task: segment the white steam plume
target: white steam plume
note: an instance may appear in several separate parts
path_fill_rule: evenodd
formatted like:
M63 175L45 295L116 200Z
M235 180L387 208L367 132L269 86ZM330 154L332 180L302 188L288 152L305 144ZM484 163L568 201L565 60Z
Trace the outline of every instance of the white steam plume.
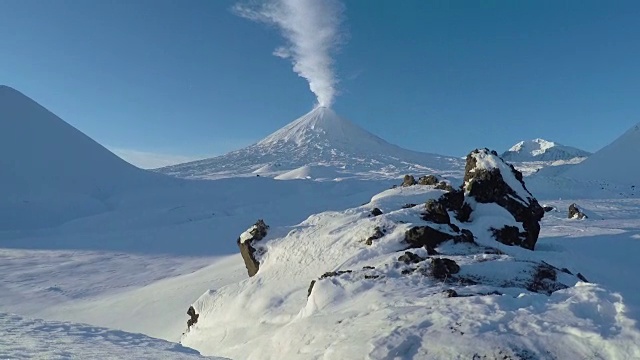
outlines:
M333 54L344 39L341 27L345 7L337 0L264 0L247 4L238 4L232 9L241 17L277 26L288 43L284 46L276 49L273 54L279 57L291 60L296 73L307 80L311 91L316 95L319 106L330 107L336 94L336 85L338 81L333 68L334 61Z

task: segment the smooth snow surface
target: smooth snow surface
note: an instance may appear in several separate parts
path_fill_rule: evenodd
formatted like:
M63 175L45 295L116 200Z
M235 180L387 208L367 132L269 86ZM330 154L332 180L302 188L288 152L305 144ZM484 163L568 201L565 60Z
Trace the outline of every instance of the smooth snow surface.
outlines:
M118 194L171 180L137 168L127 163L26 96L9 87L0 86L0 170L0 187L5 195L0 203L0 230L19 230L53 226L75 218L105 212L111 209L110 198Z
M569 178L589 181L593 182L597 181L628 185L640 186L640 168L631 164L637 164L640 157L640 123L630 129L617 139L592 155L586 160L578 165L567 170L562 175Z
M248 147L214 158L167 167L156 170L163 173L185 178L202 178L207 179L237 176L267 176L284 178L319 178L331 180L335 178L356 177L366 179L396 179L408 173L419 174L434 174L444 176L461 176L462 160L458 158L407 150L389 143L336 114L333 110L325 107L318 107L257 143ZM314 171L320 171L319 176L313 175ZM311 171L310 175L298 174ZM332 176L325 176L328 170Z

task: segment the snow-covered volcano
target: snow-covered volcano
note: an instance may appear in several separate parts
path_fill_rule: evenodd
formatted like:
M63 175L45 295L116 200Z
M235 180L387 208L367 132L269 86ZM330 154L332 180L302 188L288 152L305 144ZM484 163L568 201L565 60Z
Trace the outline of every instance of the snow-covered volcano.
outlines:
M516 144L507 151L503 153L501 157L506 161L515 162L550 161L567 160L578 158L586 158L592 154L583 150L538 138L535 139L526 141L521 141Z
M462 160L457 158L408 150L389 143L336 114L331 108L318 107L251 146L213 158L161 168L159 172L187 178L213 178L244 175L257 175L275 176L307 166L323 166L335 169L344 177L394 177L407 173L425 173L432 172L447 175L458 175L462 170Z
M132 166L25 95L7 86L0 86L0 172L0 187L5 195L0 204L0 229L18 229L51 225L67 220L104 211L110 207L104 202L115 193L138 186L145 186L164 177Z
M578 179L585 181L603 181L617 184L640 185L640 172L637 166L634 166L640 157L640 122L627 131L621 136L611 143L595 153L583 162L567 170L562 175L569 178Z

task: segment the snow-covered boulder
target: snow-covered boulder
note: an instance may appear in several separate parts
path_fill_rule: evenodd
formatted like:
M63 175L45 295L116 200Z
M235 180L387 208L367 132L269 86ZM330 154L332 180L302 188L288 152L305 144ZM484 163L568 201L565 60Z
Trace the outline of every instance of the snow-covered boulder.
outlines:
M507 210L519 225L507 224L502 228L495 228L494 237L499 241L508 245L516 245L530 250L534 249L540 230L540 221L544 215L544 210L535 198L527 189L524 183L522 174L512 166L499 157L496 152L485 149L476 149L467 156L464 179L464 186L466 201L473 209L473 203L483 204L494 203Z
M426 176L422 176L419 178L417 183L420 185L437 185L439 180L438 179L436 176L432 175L424 175Z
M260 263L259 257L262 253L261 249L256 249L255 242L262 240L267 235L267 231L269 227L261 218L251 227L241 234L237 241L237 242L249 276L253 276L258 272Z
M589 217L579 208L577 204L573 203L569 206L568 211L568 218L571 219L580 219L578 220L584 219Z

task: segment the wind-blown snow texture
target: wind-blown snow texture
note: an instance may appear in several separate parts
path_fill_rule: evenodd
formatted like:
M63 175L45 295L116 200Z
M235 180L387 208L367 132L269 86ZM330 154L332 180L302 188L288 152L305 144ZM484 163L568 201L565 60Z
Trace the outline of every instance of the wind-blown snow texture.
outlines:
M221 358L203 357L195 350L173 343L138 334L81 324L66 322L46 321L38 319L28 319L18 315L0 312L0 326L2 330L0 338L0 359L147 359L151 360L164 359L197 359L224 360Z
M413 359L503 359L636 358L640 356L640 333L627 313L622 297L599 286L578 281L570 282L573 277L565 274L563 280L570 287L547 296L508 285L520 276L526 276L528 263L546 261L555 266L564 267L562 256L496 244L487 234L474 230L480 244L499 248L503 254L472 254L465 245L443 245L435 250L461 265L460 273L484 280L478 285L454 284L436 280L415 272L395 260L401 254L403 234L413 224L419 224L420 207L404 209L401 204L423 202L429 198L436 198L443 193L428 185L388 190L373 197L369 204L344 211L327 212L312 216L297 226L273 229L262 242L266 250L257 275L238 283L210 290L193 304L201 318L181 342L204 353L243 359L318 359L322 358ZM363 243L374 231L375 226L385 230L386 234L369 246ZM489 221L505 216L503 212L482 208ZM354 271L317 280L324 271ZM453 287L461 297L448 298L442 292ZM372 207L380 208L385 215L369 217ZM426 250L414 249L418 254L426 257ZM315 283L309 294L309 281L316 279ZM477 223L478 230L486 224Z
M329 166L337 173L330 178L350 178L381 179L397 178L407 173L432 173L447 176L461 176L463 161L458 158L407 150L389 143L336 114L332 109L324 107L318 107L255 144L219 157L162 168L156 171L163 173L186 178L214 178L244 175L279 176L295 170L302 173L307 165L316 169ZM322 171L318 178L327 178ZM286 179L292 177L284 175Z

